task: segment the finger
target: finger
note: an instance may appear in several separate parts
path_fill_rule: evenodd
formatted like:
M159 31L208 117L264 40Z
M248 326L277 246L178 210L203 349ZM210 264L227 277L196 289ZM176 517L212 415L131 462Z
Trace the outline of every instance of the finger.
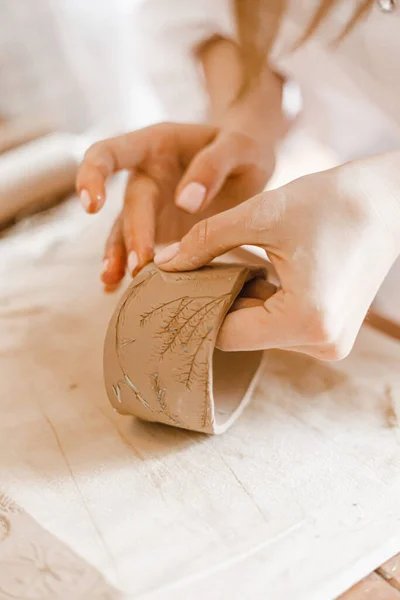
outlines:
M248 213L251 208L245 203L228 211L221 213L197 223L181 241L165 248L156 254L155 259L156 264L162 269L168 271L193 270L206 264L216 257L240 245L254 243L251 224Z
M242 333L236 326L231 319L227 320L232 312L240 311L236 318L251 317L248 313L244 316L243 310L251 308L260 307L264 308L264 303L258 299L238 298L231 308L220 331L216 346L220 349L226 351L257 350L264 350L274 348L284 349L284 350L308 355L319 360L328 361L336 360L336 358L332 358L332 349L328 346L324 346L319 344L289 345L289 346L281 344L277 338L275 343L271 343L267 346L265 340L256 347L246 343Z
M236 311L228 314L223 323L218 336L217 347L225 351L256 350L274 348L287 348L299 346L305 344L305 339L301 321L298 317L298 313L292 309L297 304L296 300L281 290L268 299L263 306L258 306Z
M281 230L288 204L286 200L286 189L283 187L270 192L264 192L229 210L198 222L181 241L165 248L157 253L154 260L161 269L167 271L176 271L193 270L206 264L215 258L239 246L246 245L260 246L269 253L272 262L276 248L276 243L280 238Z
M160 151L170 153L174 148L181 151L182 157L187 165L187 158L197 152L214 138L216 131L215 127L206 127L199 125L197 129L194 125L161 123L122 135L95 143L88 149L78 170L76 181L76 188L86 212L93 213L98 212L104 203L106 195L105 184L107 177L118 170L127 169L134 169L142 164L148 157L152 148L155 155Z
M153 131L150 127L144 129L101 141L94 144L86 151L84 158L78 170L76 181L76 188L83 206L87 212L94 213L101 209L104 203L106 194L105 183L108 176L117 171L128 168L133 169L142 162L148 148Z
M113 291L119 284L123 278L125 273L126 257L126 251L123 238L122 223L122 216L120 215L115 222L107 241L106 244L103 263L103 269L101 275L101 279L105 286L105 291Z
M243 134L226 134L218 136L214 142L209 145L202 151L197 154L188 167L179 184L176 191L176 205L189 213L196 213L206 208L221 189L228 177L238 172L238 169L254 163L257 159L256 145L249 137Z
M136 176L132 174L128 182L125 195L125 200L123 212L123 235L127 256L128 269L130 274L134 277L144 266L153 260L154 254L154 246L156 222L156 216L159 194L159 190L157 184L148 176L141 174Z
M354 342L353 338L345 340L342 335L336 339L327 333L314 310L308 312L306 305L301 306L301 297L299 293L291 294L280 290L265 302L263 306L255 306L228 313L219 332L217 340L217 347L225 351L262 350L277 348L303 353L318 359L326 361L337 361L348 355Z

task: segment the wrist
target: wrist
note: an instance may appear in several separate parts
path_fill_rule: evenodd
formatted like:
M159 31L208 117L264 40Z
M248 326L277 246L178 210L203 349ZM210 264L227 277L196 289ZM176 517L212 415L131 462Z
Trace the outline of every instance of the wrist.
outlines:
M220 116L218 124L222 133L235 133L244 134L252 138L271 151L288 130L288 123L282 108L282 96L283 84L282 79L269 69L253 85L243 92L239 96L227 109L224 114Z
M214 37L200 46L197 53L202 68L209 99L209 107L212 124L217 126L225 134L236 133L243 134L260 142L270 149L287 132L288 124L283 112L282 101L284 80L267 65L257 78L247 82L246 71L240 47L232 40Z

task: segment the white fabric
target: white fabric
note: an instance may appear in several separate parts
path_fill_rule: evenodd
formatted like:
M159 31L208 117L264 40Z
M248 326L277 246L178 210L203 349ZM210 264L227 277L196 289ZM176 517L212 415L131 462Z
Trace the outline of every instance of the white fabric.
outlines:
M140 124L168 119L176 121L194 121L203 120L206 115L206 96L202 82L201 73L195 58L195 51L198 44L216 35L223 37L236 37L234 17L230 5L230 0L205 0L190 2L186 0L175 0L171 2L163 0L142 0L134 10L132 24L132 38L134 63L137 69L137 81L141 83L143 94L147 100L152 97L156 99L153 110L148 106L137 117ZM133 92L136 96L137 87Z
M272 61L276 68L297 82L302 92L304 104L301 126L306 128L311 135L335 150L343 161L364 156L368 154L391 150L400 146L400 70L397 58L400 52L400 40L398 34L400 27L400 10L386 15L375 5L366 19L359 22L352 32L339 44L333 44L359 4L358 0L340 1L336 9L332 11L314 35L296 51L292 51L294 43L300 38L320 0L291 0L288 12L272 53Z
M341 0L314 35L298 49L294 51L294 45L304 31L319 4L319 0L291 0L281 26L271 57L272 62L276 69L298 84L304 99L302 122L313 136L339 153L342 160L400 146L400 71L398 60L400 49L400 8L389 14L381 12L376 3L366 20L361 21L340 45L332 45L359 4L358 0ZM133 35L141 54L134 61L142 66L141 75L148 94L155 93L161 111L152 115L149 110L144 118L158 120L164 113L168 118L178 120L193 119L204 111L204 92L199 84L198 69L192 50L201 42L216 34L235 39L236 31L232 4L233 0L201 0L191 3L181 0L142 0L134 12Z
M130 110L130 90L135 78L129 50L131 37L131 16L139 0L84 0L33 0L4 0L0 5L0 116L10 120L20 116L35 115L44 116L55 129L73 132L79 132L105 121L114 123L115 127L126 127Z

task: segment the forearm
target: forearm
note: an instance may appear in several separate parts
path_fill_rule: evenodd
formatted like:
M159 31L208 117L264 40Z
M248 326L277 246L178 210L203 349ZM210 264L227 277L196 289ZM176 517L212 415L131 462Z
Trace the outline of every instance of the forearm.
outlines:
M202 45L197 53L202 65L210 104L211 120L225 131L238 131L272 144L279 140L284 134L287 128L287 124L282 109L282 92L283 82L281 78L270 69L266 67L257 81L243 90L245 79L245 74L239 47L236 43L230 40L215 38Z

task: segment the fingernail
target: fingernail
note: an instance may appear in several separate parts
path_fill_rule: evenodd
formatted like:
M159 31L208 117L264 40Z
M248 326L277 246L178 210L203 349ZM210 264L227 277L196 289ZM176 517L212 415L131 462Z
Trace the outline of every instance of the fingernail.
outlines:
M176 205L190 213L194 213L198 211L203 203L207 191L205 186L199 183L195 182L187 185L180 194L177 199Z
M89 194L87 190L85 189L83 189L80 193L80 200L83 206L87 212L89 212L91 205L91 199Z
M131 251L128 256L128 269L130 274L133 275L133 274L136 269L138 265L138 257L136 252L135 251Z
M178 253L180 248L180 243L178 242L168 246L157 252L154 258L154 262L158 265L166 263L173 259Z

